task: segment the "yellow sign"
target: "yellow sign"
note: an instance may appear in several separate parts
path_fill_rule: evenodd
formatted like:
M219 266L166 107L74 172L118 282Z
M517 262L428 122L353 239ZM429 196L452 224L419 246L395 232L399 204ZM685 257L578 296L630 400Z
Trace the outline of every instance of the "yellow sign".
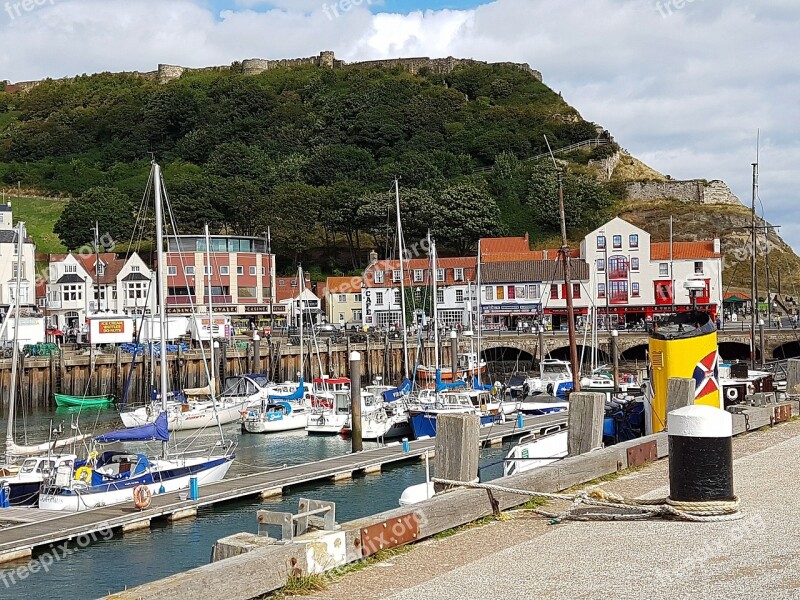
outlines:
M99 334L121 334L125 332L125 321L101 321L99 324Z

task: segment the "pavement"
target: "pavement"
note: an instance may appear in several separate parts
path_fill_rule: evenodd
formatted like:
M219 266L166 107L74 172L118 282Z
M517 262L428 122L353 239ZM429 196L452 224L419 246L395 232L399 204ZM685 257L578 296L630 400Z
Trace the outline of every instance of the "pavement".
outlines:
M800 420L734 439L734 470L736 494L741 498L743 520L719 523L693 523L670 521L604 522L571 522L551 527L546 519L527 513L512 513L514 518L466 530L449 537L422 542L406 553L363 570L349 574L312 597L339 600L365 597L397 600L542 598L551 599L749 599L800 599L800 511L796 510L800 488L796 458L800 455ZM605 489L632 497L660 497L668 495L668 460L664 460L601 486ZM557 510L560 506L552 504L547 508Z

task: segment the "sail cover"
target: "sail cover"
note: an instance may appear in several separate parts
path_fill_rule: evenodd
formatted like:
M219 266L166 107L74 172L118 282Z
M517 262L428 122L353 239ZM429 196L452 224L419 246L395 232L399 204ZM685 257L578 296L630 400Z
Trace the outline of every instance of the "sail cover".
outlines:
M98 443L109 443L127 441L160 441L164 442L169 441L168 421L166 412L162 412L154 422L134 428L118 430L95 438Z
M297 389L292 394L281 396L270 395L269 398L270 401L286 401L299 400L303 398L305 390L304 385L304 381L302 377L299 380Z
M412 382L407 378L405 378L399 387L383 392L383 398L385 402L390 403L399 400L408 394L412 388Z
M446 383L442 381L441 376L441 370L437 369L436 372L436 391L437 393L455 389L460 388L466 386L466 382L461 380L456 381L452 383Z
M490 391L495 387L491 384L484 384L482 385L479 383L477 375L473 375L473 387L475 390L486 391Z

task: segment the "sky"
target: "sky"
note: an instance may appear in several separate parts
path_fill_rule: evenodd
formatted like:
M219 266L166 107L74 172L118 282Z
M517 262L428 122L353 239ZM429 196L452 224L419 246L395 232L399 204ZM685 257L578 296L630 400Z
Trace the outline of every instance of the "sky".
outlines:
M20 81L103 71L154 70L159 62L189 66L223 65L246 58L289 58L311 56L328 49L346 61L406 56L460 57L491 61L527 62L584 117L609 129L623 148L661 172L678 179L723 179L749 206L752 167L758 147L760 166L759 208L796 250L800 250L800 221L793 175L800 164L800 2L793 0L75 0L0 0L0 80Z

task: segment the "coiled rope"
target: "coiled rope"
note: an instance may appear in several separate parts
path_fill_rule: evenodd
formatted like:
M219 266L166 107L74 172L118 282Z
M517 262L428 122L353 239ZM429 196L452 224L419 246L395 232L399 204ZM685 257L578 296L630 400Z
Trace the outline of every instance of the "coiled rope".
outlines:
M490 500L496 509L497 504L491 492L507 493L548 500L570 501L570 506L562 513L554 513L538 509L523 509L549 518L552 525L568 520L582 521L597 520L615 521L640 520L655 518L674 518L691 522L722 522L742 519L739 497L729 501L689 502L676 501L669 498L647 500L627 498L596 487L583 490L572 494L540 492L513 488L492 484L465 482L434 478L432 482L452 487L461 487L486 490L489 494ZM591 513L587 512L575 513L581 505L593 506L611 509L625 509L629 513L603 512Z

